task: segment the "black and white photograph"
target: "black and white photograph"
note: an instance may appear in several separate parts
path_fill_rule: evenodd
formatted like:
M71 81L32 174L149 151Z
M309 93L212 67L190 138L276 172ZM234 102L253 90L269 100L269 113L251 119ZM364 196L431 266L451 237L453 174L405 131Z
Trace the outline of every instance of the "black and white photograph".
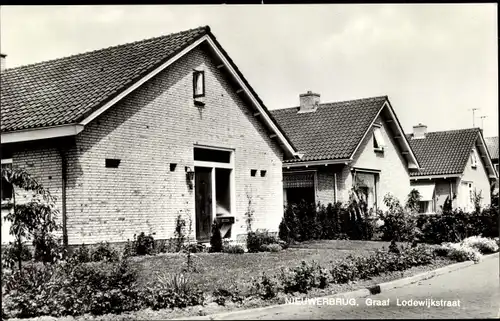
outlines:
M264 0L252 4L0 5L1 245L2 320L19 321L423 319L459 319L500 318L499 159L498 3L420 4L270 3Z

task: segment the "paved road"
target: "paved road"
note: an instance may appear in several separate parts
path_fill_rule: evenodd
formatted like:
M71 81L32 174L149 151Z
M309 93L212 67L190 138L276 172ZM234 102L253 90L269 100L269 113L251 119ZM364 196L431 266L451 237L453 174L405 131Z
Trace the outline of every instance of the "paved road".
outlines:
M378 319L394 318L399 319L409 318L416 319L443 318L500 318L500 304L499 258L497 253L496 258L490 258L480 263L409 285L364 298L357 298L354 306L348 305L341 306L337 305L317 305L311 304L286 306L286 308L275 311L261 311L252 315L244 316L239 315L237 319L255 319L259 320L282 319ZM400 306L409 300L418 300L425 303L427 298L430 305L430 300L447 301L456 305L451 307L429 306ZM368 306L367 298L384 305L388 303L388 306Z

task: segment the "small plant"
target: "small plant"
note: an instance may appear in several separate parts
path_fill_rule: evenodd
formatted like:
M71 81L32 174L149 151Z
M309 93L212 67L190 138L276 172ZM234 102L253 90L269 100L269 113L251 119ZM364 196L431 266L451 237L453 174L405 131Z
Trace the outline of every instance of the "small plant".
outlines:
M72 254L70 258L74 260L79 263L84 263L91 262L92 259L91 254L89 247L84 244L81 244Z
M283 249L281 245L276 243L272 243L274 244L262 244L259 250L261 252L278 252L282 250Z
M2 245L1 254L2 264L2 268L13 269L19 258L23 261L28 261L32 259L32 254L26 243L22 243L21 249L21 253L19 253L19 247L11 242L7 245Z
M280 279L282 283L285 293L292 293L294 292L307 293L311 288L318 287L320 283L318 279L318 271L320 268L314 260L311 265L303 260L300 266L286 270L282 268L280 275Z
M267 231L261 231L257 232L251 232L247 234L247 246L248 252L253 253L264 251L268 249L268 247L262 245L278 244L279 243L278 239Z
M279 291L278 283L276 279L268 276L263 272L260 278L256 280L253 280L252 285L252 289L255 294L264 300L268 300L272 299L276 296Z
M244 215L245 215L245 220L247 234L248 233L252 232L252 226L254 219L255 211L253 208L251 192L247 190L246 194L248 202L247 205L247 210Z
M176 252L180 252L182 249L185 242L185 238L186 238L185 234L186 220L182 218L181 214L179 214L176 219L175 235L176 245Z
M241 245L235 244L225 244L224 243L222 252L226 253L235 254L242 254L245 252L243 247Z
M155 244L154 239L152 235L147 235L143 232L141 232L137 237L135 241L135 253L140 256L145 255L153 255L155 252ZM134 237L135 239L135 234Z
M222 239L219 226L215 220L212 225L212 234L210 240L210 252L214 253L215 252L222 252Z
M101 242L92 250L91 259L93 262L104 261L116 262L119 258L117 251L113 249L109 243L110 242Z
M214 300L218 305L225 306L228 300L234 303L241 303L243 302L243 298L239 293L239 291L231 291L227 289L223 288L218 288L214 291L213 292Z

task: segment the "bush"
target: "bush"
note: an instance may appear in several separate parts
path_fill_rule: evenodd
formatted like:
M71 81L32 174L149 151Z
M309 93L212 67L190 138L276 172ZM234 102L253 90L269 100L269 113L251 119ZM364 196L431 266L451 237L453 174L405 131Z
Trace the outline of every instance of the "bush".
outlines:
M84 263L91 262L92 260L91 249L90 251L89 247L84 244L81 244L77 249L73 251L73 253L68 257L72 260L74 260L79 263Z
M112 248L110 244L107 242L100 242L91 252L91 261L95 262L102 261L107 261L114 262L118 261L119 257L118 252Z
M155 248L157 253L173 253L177 252L177 243L175 239L171 238L167 239L155 240Z
M446 254L446 257L457 262L461 262L470 260L476 262L476 263L480 261L482 255L478 250L468 246L458 243L443 243L440 248L435 251L440 254Z
M267 247L262 247L263 245L278 244L279 242L277 238L266 231L262 231L264 232L249 232L247 236L247 249L249 253L254 253L262 251Z
M201 243L190 243L184 246L184 251L191 253L200 253L207 252L207 249L205 245Z
M264 300L268 300L275 297L279 291L279 282L273 277L267 276L264 271L260 278L252 280L252 291L259 297Z
M222 252L222 239L219 225L214 221L212 225L212 234L210 239L210 243L211 247L210 248L210 252Z
M260 248L259 249L260 252L278 252L282 250L283 249L281 245L276 243L272 244L262 244Z
M314 261L310 264L304 261L302 261L300 266L294 268L290 268L286 270L282 268L279 278L282 284L285 293L291 293L295 292L306 293L311 289L319 286L319 280L318 273L319 267Z
M227 289L223 288L217 288L213 293L214 298L214 302L222 306L225 306L228 300L234 303L242 303L244 298L240 295L239 291L231 291Z
M144 255L153 255L155 250L155 244L154 239L152 235L147 235L146 236L144 232L141 232L137 237L135 241L135 250L136 254L141 256Z
M22 243L20 251L17 244L10 243L7 245L2 245L1 252L2 268L13 269L19 257L21 257L22 261L30 261L32 258L32 254L29 248L26 243Z
M222 252L226 253L237 254L242 254L245 252L243 247L241 245L235 244L225 244L224 243Z
M405 241L412 242L416 240L417 236L417 225L416 218L408 211L404 209L396 198L389 194L384 197L384 202L389 210L384 213L379 213L380 219L382 219L384 223L379 229L382 233L382 240L387 241Z
M487 238L478 236L474 236L467 238L462 241L462 245L466 246L471 247L478 250L481 254L488 254L497 252L499 249L499 247L496 242L492 239Z

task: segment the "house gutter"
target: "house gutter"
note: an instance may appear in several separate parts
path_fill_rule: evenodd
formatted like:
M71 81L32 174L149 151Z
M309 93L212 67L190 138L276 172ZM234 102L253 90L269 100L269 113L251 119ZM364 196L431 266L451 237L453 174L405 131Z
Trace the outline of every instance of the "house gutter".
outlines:
M66 149L63 147L59 147L59 152L61 157L61 161L62 167L61 165L62 183L62 222L63 244L66 249L68 245L67 224L67 198L66 194L67 182L67 160Z

